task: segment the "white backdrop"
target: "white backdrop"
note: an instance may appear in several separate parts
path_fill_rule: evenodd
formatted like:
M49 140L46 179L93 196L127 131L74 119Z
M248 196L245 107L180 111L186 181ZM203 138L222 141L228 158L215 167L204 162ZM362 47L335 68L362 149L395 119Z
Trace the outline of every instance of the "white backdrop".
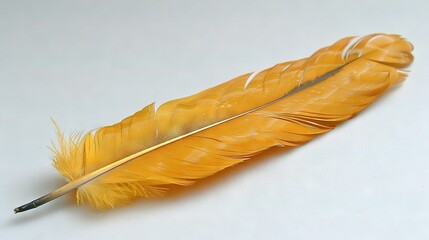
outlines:
M0 196L0 239L308 239L429 239L429 180L428 141L429 134L428 73L429 63L427 1L357 0L347 1L67 1L0 1ZM237 167L177 198L160 201L141 201L127 207L100 213L89 208L75 206L71 194L32 211L14 216L13 208L61 186L65 182L51 166L48 146L56 134L49 118L54 118L65 132L88 130L116 122L154 101L159 104L168 100L192 94L247 72L263 69L279 62L306 57L316 50L346 36L370 34L376 32L399 33L415 44L415 60L408 80L354 119L308 144L288 153L279 151Z

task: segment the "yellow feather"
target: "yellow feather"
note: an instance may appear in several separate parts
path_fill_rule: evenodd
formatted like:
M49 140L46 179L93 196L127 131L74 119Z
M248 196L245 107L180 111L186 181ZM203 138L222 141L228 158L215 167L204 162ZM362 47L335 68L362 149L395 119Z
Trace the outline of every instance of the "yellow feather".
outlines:
M199 179L204 178L247 159L267 149L278 146L288 149L304 144L315 137L332 129L341 122L351 118L375 100L392 85L405 79L406 75L401 69L409 65L413 60L411 44L398 35L374 34L357 39L351 37L345 38L328 47L322 48L308 58L279 64L260 72L246 85L251 73L245 74L220 85L191 96L167 102L155 110L152 103L140 111L116 124L98 129L83 136L73 136L68 142L59 132L59 146L54 148L54 164L58 171L71 182L83 178L88 174L128 156L155 146L155 149L135 158L100 175L78 187L76 194L77 202L81 204L87 203L98 209L105 209L129 203L138 198L163 197L174 185L187 186ZM173 139L164 146L157 146Z

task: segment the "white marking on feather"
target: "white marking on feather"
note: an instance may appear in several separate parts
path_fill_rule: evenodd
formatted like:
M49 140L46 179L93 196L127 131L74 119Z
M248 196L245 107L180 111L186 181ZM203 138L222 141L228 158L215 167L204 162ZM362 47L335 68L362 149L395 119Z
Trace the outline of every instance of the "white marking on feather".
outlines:
M282 72L283 72L290 67L291 64L289 64L285 66L282 70Z
M260 71L256 71L252 73L248 78L244 86L244 89L246 89L248 85Z
M369 43L374 40L382 37L386 37L381 35L377 35L373 37L367 42Z
M362 38L359 37L356 37L352 39L347 45L344 49L342 53L342 59L343 61L347 58L349 57L349 50L352 49L357 42L358 41Z
M351 50L355 48L359 43L360 45L360 42L365 38L363 37L359 37L351 47L349 50ZM349 51L347 54L347 58L351 55L349 54L353 51ZM361 54L363 53L359 52L359 56L361 56Z
M158 111L159 106L157 106L157 102L154 102L153 105L154 113L156 114Z

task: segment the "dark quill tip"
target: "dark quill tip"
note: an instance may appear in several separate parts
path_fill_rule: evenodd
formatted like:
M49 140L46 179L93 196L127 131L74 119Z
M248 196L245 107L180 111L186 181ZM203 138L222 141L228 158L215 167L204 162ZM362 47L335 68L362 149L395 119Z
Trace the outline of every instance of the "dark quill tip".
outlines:
M44 196L32 201L28 203L18 207L14 209L15 214L18 213L26 211L40 206L54 199L54 197L52 197L52 194L48 194Z
M35 201L28 203L18 207L14 209L15 214L21 212L22 212L35 208L39 206Z

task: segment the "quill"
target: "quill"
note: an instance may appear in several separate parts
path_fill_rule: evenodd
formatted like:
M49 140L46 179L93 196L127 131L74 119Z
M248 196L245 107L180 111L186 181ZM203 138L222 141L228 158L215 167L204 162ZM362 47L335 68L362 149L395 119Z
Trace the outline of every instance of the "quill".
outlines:
M361 38L349 37L342 39L330 46L322 48L306 59L281 63L257 73L251 80L252 73L245 74L220 85L190 96L165 103L155 110L153 103L116 124L100 128L84 135L76 134L66 139L57 127L58 146L52 147L54 167L70 182L62 187L40 198L16 208L15 213L25 211L41 205L75 189L77 204L88 204L97 209L101 210L127 204L139 198L153 198L162 197L174 186L187 186L199 179L207 177L219 171L248 159L260 152L277 146L289 149L304 144L317 136L330 130L342 122L354 116L375 100L391 86L405 79L406 74L403 69L412 62L412 45L398 35L372 34Z

